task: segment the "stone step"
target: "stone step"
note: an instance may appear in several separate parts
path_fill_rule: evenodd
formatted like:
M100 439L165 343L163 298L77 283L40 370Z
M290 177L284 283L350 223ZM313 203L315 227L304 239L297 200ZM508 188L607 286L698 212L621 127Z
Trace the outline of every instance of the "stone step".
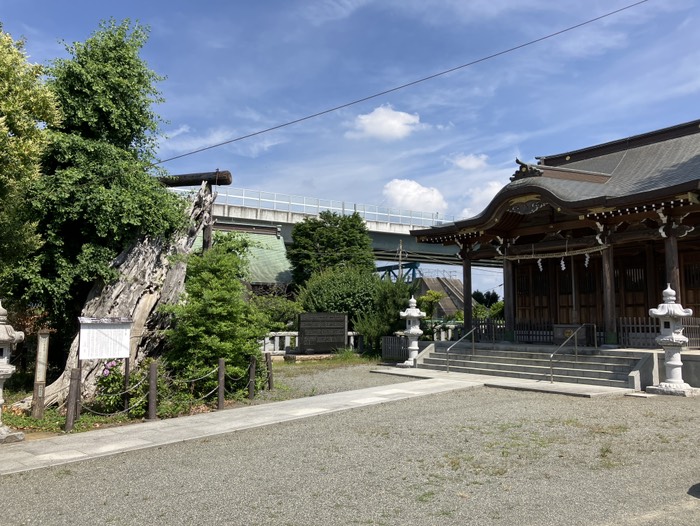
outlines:
M526 373L504 370L497 370L489 368L485 368L454 366L450 365L450 372L484 375L505 377L549 381L550 377L549 372L536 374ZM628 388L628 384L627 380L619 380L554 374L554 382L577 383L589 385L594 385L623 388ZM433 370L445 370L444 365L422 364L418 367Z
M553 361L554 367L584 368L594 370L608 370L627 373L638 363L636 359L625 359L603 356L579 356L577 360L574 355L556 355ZM469 353L455 353L451 351L449 355L450 360L463 360L505 364L538 365L549 367L550 361L549 355L519 355L485 354L478 352L473 355ZM445 360L448 355L444 352L432 352L429 357Z
M546 375L550 375L550 370L549 363L534 363L530 362L512 363L498 363L489 361L473 360L465 360L453 359L451 356L449 364L452 371L455 367L486 369L497 371L530 374L537 376ZM588 369L583 366L577 367L562 366L554 364L553 369L556 375L569 377L573 376L580 377L588 377L596 379L604 379L626 381L629 373L629 369L616 370L596 369ZM423 364L434 366L439 366L446 370L446 360L442 357L437 357L432 355L423 359Z

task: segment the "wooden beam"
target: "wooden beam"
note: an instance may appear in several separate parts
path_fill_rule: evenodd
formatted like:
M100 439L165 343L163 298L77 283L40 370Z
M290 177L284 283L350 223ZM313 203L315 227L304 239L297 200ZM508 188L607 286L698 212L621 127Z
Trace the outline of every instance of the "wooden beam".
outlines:
M232 182L232 177L230 172L225 170L223 171L216 170L215 172L196 173L173 175L165 176L159 178L159 181L166 186L170 187L199 186L203 182L205 182L216 185L230 185Z

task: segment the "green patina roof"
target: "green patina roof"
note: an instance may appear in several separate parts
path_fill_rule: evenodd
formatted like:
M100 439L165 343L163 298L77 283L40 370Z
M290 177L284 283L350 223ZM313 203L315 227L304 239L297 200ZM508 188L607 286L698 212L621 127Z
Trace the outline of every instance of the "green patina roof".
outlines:
M249 264L250 284L270 284L279 283L288 284L292 282L291 266L286 256L286 249L283 238L270 234L247 233L241 234L248 237L251 241ZM200 233L193 246L193 252L202 251L202 237Z
M286 255L286 249L282 238L275 235L263 234L246 234L253 241L253 245L250 250L250 265L251 283L282 283L289 284L292 280L291 267Z

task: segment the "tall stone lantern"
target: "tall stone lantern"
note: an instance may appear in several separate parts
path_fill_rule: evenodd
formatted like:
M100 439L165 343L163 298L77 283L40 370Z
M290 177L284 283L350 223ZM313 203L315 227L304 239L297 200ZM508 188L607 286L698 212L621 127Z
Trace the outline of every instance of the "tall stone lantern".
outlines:
M403 334L408 337L409 344L408 348L409 356L403 365L411 367L415 366L416 360L419 352L418 341L423 332L420 328L420 320L426 317L426 313L421 311L416 307L417 303L413 295L409 301L409 308L400 313L400 317L406 320L406 328Z
M16 344L24 340L24 333L20 331L15 331L12 326L7 324L7 312L0 303L0 443L18 442L24 439L24 434L20 432L13 432L8 428L2 424L2 411L4 402L3 395L3 387L5 380L9 378L15 371L15 367L10 364L10 355Z
M663 292L663 303L659 304L657 309L649 309L649 316L660 319L661 325L660 335L655 340L665 350L665 362L666 380L657 386L647 387L646 392L656 394L668 394L686 396L697 394L696 390L682 380L682 371L681 350L687 346L688 338L682 334L683 329L681 321L682 318L692 316L692 309L684 309L681 304L676 303L676 293L669 285Z

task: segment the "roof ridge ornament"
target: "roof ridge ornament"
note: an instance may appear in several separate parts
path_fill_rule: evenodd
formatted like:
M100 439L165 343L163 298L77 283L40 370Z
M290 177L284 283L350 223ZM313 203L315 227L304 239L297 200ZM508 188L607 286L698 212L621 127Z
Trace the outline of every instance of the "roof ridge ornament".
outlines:
M533 177L538 177L543 175L543 171L528 163L523 162L516 158L515 161L520 167L516 171L510 179L510 181L514 181L526 178Z

